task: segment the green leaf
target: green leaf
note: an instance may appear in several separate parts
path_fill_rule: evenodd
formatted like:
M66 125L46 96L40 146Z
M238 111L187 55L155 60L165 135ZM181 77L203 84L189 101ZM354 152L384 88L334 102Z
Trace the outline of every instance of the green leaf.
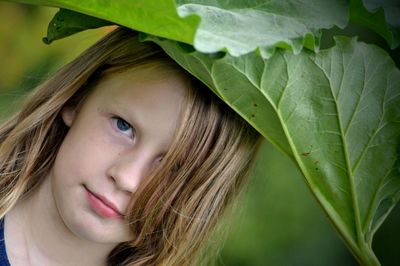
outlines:
M337 38L334 48L321 51L317 54L306 52L296 55L281 50L268 60L262 59L259 54L253 53L235 58L228 55L222 58L213 58L197 52L184 52L176 42L152 37L147 37L163 47L166 52L190 72L206 83L226 102L274 144L296 161L313 193L360 263L364 265L379 265L371 249L372 236L381 223L400 198L400 173L398 167L398 150L400 143L400 73L389 56L384 51L377 47L345 38Z
M316 51L319 47L320 29L328 29L337 26L343 28L348 24L348 6L346 1L307 0L303 1L272 1L256 0L250 1L236 0L226 1L204 0L177 0L179 15L184 16L195 13L201 17L201 22L197 31L194 46L199 52L210 53L225 50L235 57L251 52L259 48L264 58L269 58L276 47L292 49L297 55L303 47Z
M60 9L55 15L49 25L47 35L43 40L47 45L54 41L71 35L84 30L96 28L109 25L112 25L112 23L108 21L89 16L79 13L64 9Z
M131 28L143 32L187 43L192 43L193 41L196 29L199 22L199 17L194 15L181 18L178 16L174 0L134 0L136 1L128 0L109 1L97 0L13 0L11 1L35 5L41 5L57 7L70 10L100 19L109 21L113 23ZM81 20L74 22L73 28L83 20ZM85 27L82 23L80 27Z
M258 49L265 59L270 57L276 48L287 48L292 50L297 54L305 47L315 51L319 49L321 30L337 26L343 28L348 24L348 3L344 0L327 1L323 0L284 1L244 0L219 1L211 0L177 0L178 10L173 0L138 0L134 1L126 0L120 0L116 5L113 1L92 0L88 1L68 0L50 0L44 1L20 0L13 1L39 5L49 5L71 10L90 16L101 19L98 26L102 26L105 20L153 35L191 44L199 51L206 53L212 53L225 50L235 57ZM50 23L49 31L55 33L62 31L58 36L63 36L67 33L71 33L70 28L81 30L88 26L83 15L79 15L76 21L65 20L63 24L58 23L58 27L64 26L68 29L56 28ZM89 21L93 22L93 18L87 17ZM72 19L70 12L67 17ZM96 27L91 23L90 28ZM49 40L53 37L49 36Z
M376 1L372 0L350 0L350 21L354 23L368 28L374 31L384 38L393 50L398 47L400 43L400 6L397 0Z

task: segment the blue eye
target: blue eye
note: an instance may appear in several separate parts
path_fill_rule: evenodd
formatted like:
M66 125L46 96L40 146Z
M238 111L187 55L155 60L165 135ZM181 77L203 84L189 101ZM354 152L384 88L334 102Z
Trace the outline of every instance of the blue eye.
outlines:
M135 131L133 127L127 122L123 119L119 117L113 117L114 124L117 130L123 133L124 134L129 136L133 138L135 134Z
M131 127L126 121L125 121L121 119L117 119L117 128L122 131L126 131L132 128Z

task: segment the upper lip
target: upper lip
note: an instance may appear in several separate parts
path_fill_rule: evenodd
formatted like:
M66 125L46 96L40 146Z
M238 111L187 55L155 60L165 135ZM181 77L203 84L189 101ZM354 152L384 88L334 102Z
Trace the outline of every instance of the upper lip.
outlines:
M107 206L112 209L120 215L123 216L123 215L116 205L112 202L110 201L105 197L96 193L89 189L85 186L86 190L87 190L92 194L99 199Z

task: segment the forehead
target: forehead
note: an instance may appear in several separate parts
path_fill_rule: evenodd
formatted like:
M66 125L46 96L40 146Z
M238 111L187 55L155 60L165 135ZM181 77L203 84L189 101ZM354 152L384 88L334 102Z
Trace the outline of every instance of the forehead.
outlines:
M105 76L100 80L96 87L95 94L113 96L107 99L112 101L127 100L132 100L135 102L139 102L135 99L140 99L144 101L151 100L158 104L169 104L171 98L176 100L178 98L181 100L186 97L189 86L189 79L186 74L185 74L174 67L164 64L155 64L154 63L140 66L120 72L112 73ZM169 96L165 98L161 96Z

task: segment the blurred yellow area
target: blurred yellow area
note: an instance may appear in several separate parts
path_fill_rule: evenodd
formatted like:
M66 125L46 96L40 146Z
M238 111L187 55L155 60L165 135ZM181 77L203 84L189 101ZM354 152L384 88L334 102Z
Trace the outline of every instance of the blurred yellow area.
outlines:
M47 45L42 42L42 38L46 36L47 25L58 10L57 8L43 7L37 7L25 5L19 5L8 2L0 2L0 16L1 20L0 27L0 93L15 89L21 84L21 80L26 79L36 79L41 80L46 77L53 71L61 65L75 57L82 51L97 40L102 35L111 29L109 28L102 28L94 30L89 30L66 38L62 40L53 42L51 45Z
M17 109L22 96L45 80L55 71L61 66L74 58L80 53L113 28L114 27L105 27L93 30L88 30L47 45L41 39L47 35L47 26L58 9L57 8L32 6L0 1L0 115L0 122Z

